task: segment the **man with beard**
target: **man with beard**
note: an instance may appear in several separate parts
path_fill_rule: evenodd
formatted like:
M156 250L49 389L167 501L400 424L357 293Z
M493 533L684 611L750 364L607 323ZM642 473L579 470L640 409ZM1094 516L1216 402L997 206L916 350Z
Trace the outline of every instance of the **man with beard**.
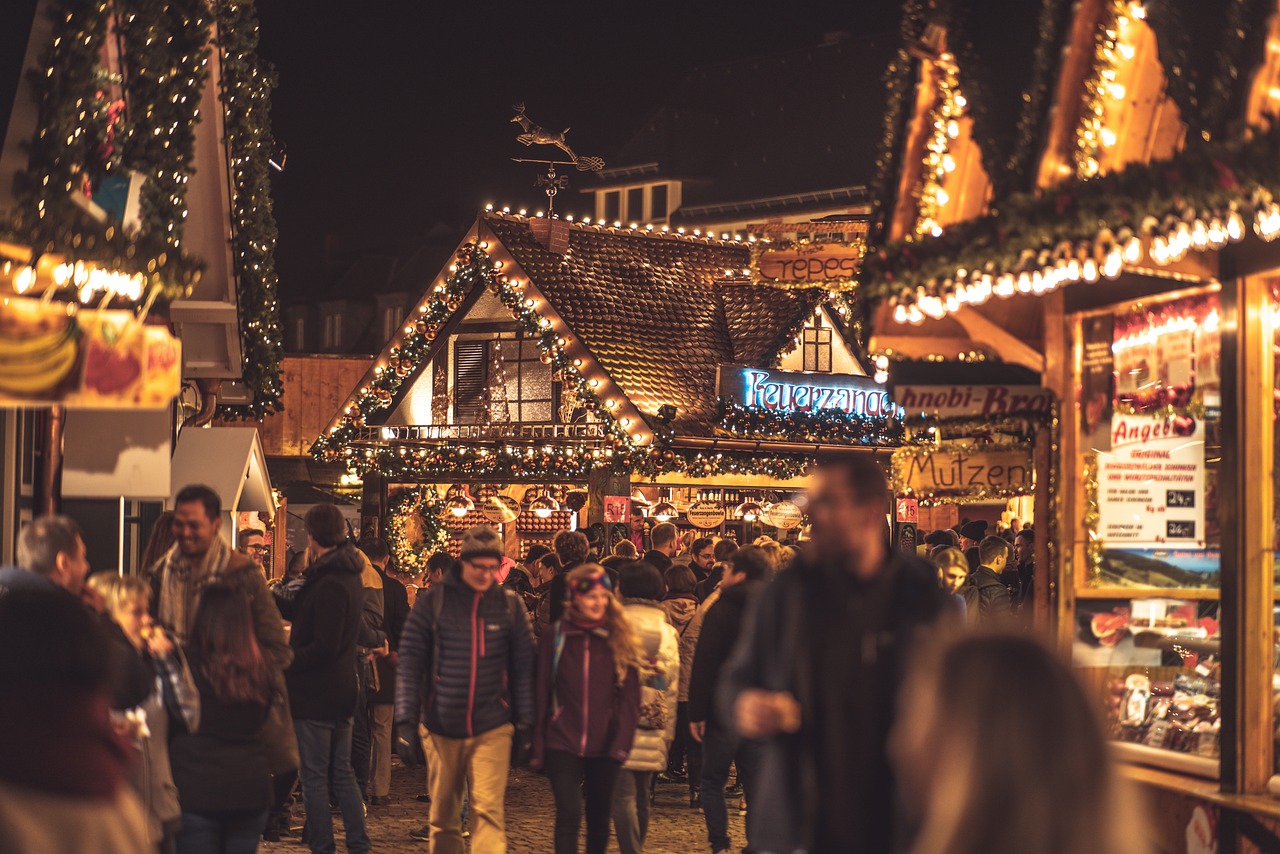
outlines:
M942 627L959 623L957 606L939 584L935 567L889 548L885 520L891 497L884 473L873 459L860 455L820 468L811 502L814 541L812 551L761 593L755 612L744 628L719 688L719 711L740 737L761 742L758 794L750 802L753 849L762 851L885 852L895 850L895 784L885 750L900 683L914 646Z

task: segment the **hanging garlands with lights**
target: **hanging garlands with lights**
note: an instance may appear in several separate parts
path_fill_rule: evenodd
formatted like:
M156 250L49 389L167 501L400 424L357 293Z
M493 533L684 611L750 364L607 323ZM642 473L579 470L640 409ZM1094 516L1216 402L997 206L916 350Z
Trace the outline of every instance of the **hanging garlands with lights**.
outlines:
M226 417L260 417L282 408L283 388L281 378L282 338L274 256L277 234L270 192L270 159L274 143L270 123L270 92L275 84L274 73L258 56L259 27L253 0L218 0L214 5L217 20L225 127L234 192L232 200L233 258L236 273L238 312L243 353L243 382L253 392L253 400L245 406L221 408Z
M887 415L873 415L835 410L800 411L796 410L780 411L756 405L746 406L728 398L719 398L718 403L718 420L722 433L735 437L849 445L872 447L899 444L904 437L904 415L899 407Z
M1135 49L1131 40L1139 22L1145 17L1142 7L1127 0L1107 0L1102 20L1096 30L1092 72L1085 79L1084 103L1076 133L1075 161L1077 178L1086 179L1099 175L1104 152L1116 144L1118 138L1107 122L1108 115L1125 97L1125 87L1116 80L1122 64L1133 58Z
M940 221L942 210L951 200L944 186L947 176L955 170L957 164L949 150L951 142L959 136L967 102L961 92L957 72L953 62L939 62L934 64L936 75L936 94L929 118L930 130L925 145L925 154L917 194L918 202L914 236L938 237L943 231Z
M417 577L426 569L427 560L432 554L445 548L448 544L449 534L442 516L444 504L431 486L413 486L397 494L389 504L387 519L388 544L398 571Z
M938 238L913 243L899 242L868 254L863 266L863 283L870 296L893 301L895 321L917 323L928 317L940 318L966 304L980 304L991 298L1045 292L1074 281L1093 282L1118 276L1126 264L1136 264L1147 258L1161 266L1177 260L1193 249L1213 249L1241 239L1250 220L1256 233L1268 241L1280 235L1280 205L1274 201L1280 190L1280 159L1273 155L1280 143L1280 127L1245 140L1192 144L1174 160L1139 164L1038 195L1021 193L1006 200L997 213L951 226Z

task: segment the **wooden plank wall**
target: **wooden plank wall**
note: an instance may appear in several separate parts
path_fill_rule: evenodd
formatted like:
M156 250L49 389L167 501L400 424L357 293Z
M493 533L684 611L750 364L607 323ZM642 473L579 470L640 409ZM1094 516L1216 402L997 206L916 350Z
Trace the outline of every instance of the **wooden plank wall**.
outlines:
M373 360L367 356L300 355L285 357L282 361L282 381L284 389L284 410L266 418L256 425L266 456L305 456L313 443L367 373Z

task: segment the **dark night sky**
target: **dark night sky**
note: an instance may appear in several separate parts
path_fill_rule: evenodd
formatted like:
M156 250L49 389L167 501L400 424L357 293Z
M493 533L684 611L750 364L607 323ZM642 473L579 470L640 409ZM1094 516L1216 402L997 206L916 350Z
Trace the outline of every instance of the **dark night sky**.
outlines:
M510 156L547 156L516 144L511 105L524 100L531 119L555 131L570 125L569 142L579 154L609 156L668 98L674 84L695 66L806 47L820 42L825 32L841 30L856 34L896 30L900 0L824 0L798 3L686 2L494 2L448 3L441 0L375 0L371 2L260 0L261 54L276 67L279 83L273 97L273 130L288 147L287 171L274 177L273 193L280 236L276 260L285 299L304 298L326 286L336 271L324 265L326 243L340 248L339 259L367 252L402 253L431 227L442 224L459 236L485 202L537 208L546 198L532 186L536 167L509 163ZM0 115L6 116L36 0L14 0L0 17ZM567 212L588 212L585 198L572 191L560 207ZM573 175L575 188L592 179Z
M608 155L628 138L692 66L815 45L827 31L894 31L899 16L897 0L762 4L693 2L679 3L480 3L407 2L356 4L261 2L262 54L276 65L280 83L272 101L275 135L288 145L287 171L276 176L273 193L281 237L276 258L286 297L304 296L326 284L322 260L327 234L348 252L399 252L438 222L460 233L486 201L533 209L546 199L532 185L535 167L509 163L512 156L546 156L516 144L511 105L524 100L531 118L549 128L572 127L568 140L578 153ZM571 191L562 210L587 212L586 199ZM574 176L577 188L589 179Z

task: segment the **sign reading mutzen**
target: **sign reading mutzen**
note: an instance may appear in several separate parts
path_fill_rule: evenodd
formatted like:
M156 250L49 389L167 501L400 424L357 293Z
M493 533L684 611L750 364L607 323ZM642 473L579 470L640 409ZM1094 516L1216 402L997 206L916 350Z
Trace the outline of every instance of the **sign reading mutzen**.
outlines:
M718 394L747 407L756 406L767 410L808 412L813 411L836 411L867 416L892 416L897 408L887 390L868 377L846 374L795 372L721 364L718 369Z

